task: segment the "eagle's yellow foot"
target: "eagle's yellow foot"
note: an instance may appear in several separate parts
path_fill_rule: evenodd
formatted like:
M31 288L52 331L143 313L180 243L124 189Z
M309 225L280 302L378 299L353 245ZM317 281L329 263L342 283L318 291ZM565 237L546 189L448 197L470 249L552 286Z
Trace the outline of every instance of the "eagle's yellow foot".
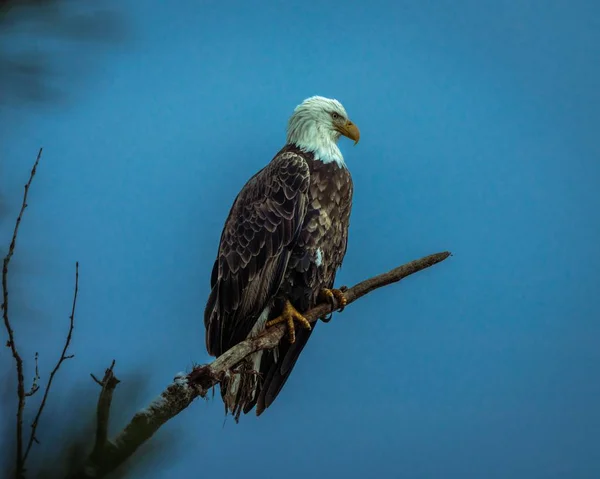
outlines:
M290 343L295 343L295 329L294 320L301 324L304 329L310 330L311 328L310 322L296 310L289 300L286 300L280 316L266 323L267 328L283 322L287 324Z
M331 303L332 308L336 309L340 312L342 312L347 304L347 300L343 292L348 288L343 287L339 289L330 289L326 288L322 289L319 295L319 300Z

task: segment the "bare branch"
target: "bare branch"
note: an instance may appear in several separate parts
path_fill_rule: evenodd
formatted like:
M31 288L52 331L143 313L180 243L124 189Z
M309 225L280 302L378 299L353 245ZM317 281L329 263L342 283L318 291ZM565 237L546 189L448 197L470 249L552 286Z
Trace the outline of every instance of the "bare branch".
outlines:
M275 348L285 333L285 324L280 324L270 328L258 337L240 342L234 347L224 353L210 364L196 368L189 376L191 382L205 390L213 386L221 380L224 373L230 370L248 355L260 350ZM348 305L361 297L378 288L397 282L410 275L434 265L448 258L451 253L447 252L442 252L419 259L398 267L390 271L368 279L346 290L344 294ZM302 315L311 323L333 311L330 304L321 304Z
M284 336L285 325L276 325L255 338L242 341L209 364L197 367L188 375L180 375L145 409L137 412L126 427L117 435L114 441L106 440L106 425L110 400L104 402L101 409L100 405L105 389L106 374L103 381L94 380L103 386L98 405L98 423L96 445L92 453L72 478L103 477L124 462L165 423L189 406L198 397L205 397L210 390L224 378L227 373L248 355L259 350L274 348ZM344 291L347 305L376 289L398 281L412 274L427 268L444 260L450 256L450 252L442 252L413 261L390 271L366 280ZM322 304L303 314L312 323L332 312L333 307L328 304ZM111 365L110 373L113 378Z
M9 317L8 273L8 268L11 260L14 253L19 230L23 215L27 205L27 201L28 193L37 169L42 153L43 149L40 148L38 154L31 171L29 179L24 188L24 193L21 208L17 218L14 230L7 255L4 258L2 272L2 288L3 292L2 307L4 324L8 334L8 338L7 345L11 350L15 362L17 373L17 392L18 400L16 430L16 478L22 478L24 474L23 435L23 414L25 406L26 396L24 375L23 370L23 362L16 345L15 341L14 332Z
M44 394L36 415L31 426L31 432L28 444L23 457L23 463L25 463L32 446L34 442L39 443L35 435L39 421L44 409L52 384L54 378L60 367L64 361L73 357L73 355L66 355L67 351L71 342L74 325L75 312L76 308L78 292L79 274L79 265L76 261L75 276L75 282L73 299L71 313L69 317L70 321L68 333L60 357L50 375L45 389Z
M93 379L100 384L102 388L97 405L97 420L96 439L94 449L92 453L93 458L99 457L106 446L108 442L108 433L110 410L114 390L120 381L116 377L113 372L115 364L115 360L113 360L110 367L106 370L102 381L98 381L92 374Z

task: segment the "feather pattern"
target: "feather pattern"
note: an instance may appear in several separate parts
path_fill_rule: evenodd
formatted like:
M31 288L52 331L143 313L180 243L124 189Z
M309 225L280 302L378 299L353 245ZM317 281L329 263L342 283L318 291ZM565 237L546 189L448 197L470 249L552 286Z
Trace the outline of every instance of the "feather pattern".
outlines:
M289 149L283 149L273 161L248 181L237 197L231 209L222 234L217 258L214 264L211 285L212 289L205 311L206 344L209 354L217 356L247 337L258 317L278 290L282 282L287 265L307 209L309 178L309 168L303 156Z
M299 312L307 311L316 305L319 292L324 288L333 288L337 270L341 265L347 249L349 222L352 202L353 184L349 171L333 162L325 163L308 157L310 172L309 203L303 226L287 266L285 277L278 293L279 297L289 299ZM256 400L256 411L258 415L271 405L281 391L317 324L314 322L312 330L296 329L296 343L291 344L284 339L279 345L277 354L263 354L260 370L264 378L259 395ZM248 404L245 413L252 408ZM316 264L321 256L321 265Z

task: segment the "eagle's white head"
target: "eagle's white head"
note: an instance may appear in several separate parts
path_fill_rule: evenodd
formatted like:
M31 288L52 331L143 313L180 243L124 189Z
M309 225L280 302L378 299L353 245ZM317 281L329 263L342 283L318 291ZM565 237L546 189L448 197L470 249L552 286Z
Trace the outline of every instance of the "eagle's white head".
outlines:
M347 113L341 103L336 100L318 96L314 96L305 100L297 106L288 123L287 138L287 143L295 145L305 151L314 153L315 157L325 163L336 162L340 167L345 166L343 157L336 143L342 134L358 143L360 136L359 130L355 124L349 120Z

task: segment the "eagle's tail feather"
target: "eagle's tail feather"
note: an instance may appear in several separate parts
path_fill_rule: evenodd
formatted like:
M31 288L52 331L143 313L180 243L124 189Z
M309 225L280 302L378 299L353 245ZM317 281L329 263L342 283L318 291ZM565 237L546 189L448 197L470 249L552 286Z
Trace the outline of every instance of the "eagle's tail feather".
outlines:
M313 323L311 330L300 328L296 331L296 341L290 344L289 342L284 340L280 342L276 355L271 352L262 356L261 373L264 377L256 403L256 412L257 416L261 415L275 400L288 379L299 356L314 330L316 323Z
M262 370L263 356L266 355L266 351L257 351L246 358L236 367L234 372L221 382L221 395L226 409L226 413L229 412L233 415L236 422L238 422L241 412L247 413L256 404L259 392L262 382ZM254 337L262 332L266 323L269 318L271 307L267 305L261 313L249 334L249 337Z
M255 407L257 416L261 415L276 399L290 375L304 347L307 343L316 325L314 322L311 329L297 328L295 332L295 342L291 343L286 339L282 340L277 347L271 350L258 351L248 357L226 378L221 383L221 393L227 412L231 413L237 423L242 412L246 414ZM271 310L266 308L261 315L260 320L250 336L262 332Z
M247 358L232 372L220 383L221 395L227 412L231 413L237 423L242 412L247 413L256 402L261 381L259 372L263 351L258 351Z

